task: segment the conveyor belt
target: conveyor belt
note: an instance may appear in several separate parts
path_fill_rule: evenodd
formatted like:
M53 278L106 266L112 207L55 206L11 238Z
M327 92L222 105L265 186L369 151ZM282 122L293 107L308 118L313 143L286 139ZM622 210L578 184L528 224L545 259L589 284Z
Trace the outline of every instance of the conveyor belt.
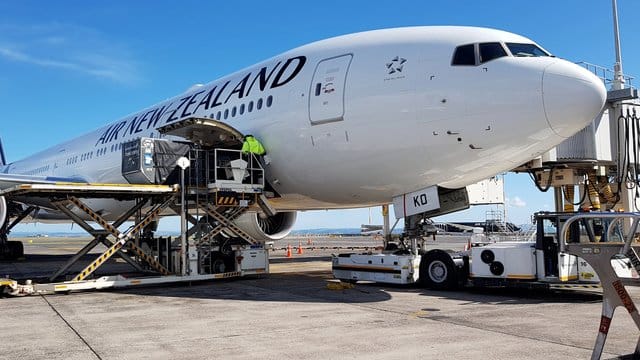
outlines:
M8 196L6 197L21 196L54 197L62 197L71 196L95 198L106 198L125 199L148 195L162 195L176 193L179 191L179 187L174 185L145 185L123 184L72 183L56 183L54 184L27 184L19 185L0 191L0 196Z

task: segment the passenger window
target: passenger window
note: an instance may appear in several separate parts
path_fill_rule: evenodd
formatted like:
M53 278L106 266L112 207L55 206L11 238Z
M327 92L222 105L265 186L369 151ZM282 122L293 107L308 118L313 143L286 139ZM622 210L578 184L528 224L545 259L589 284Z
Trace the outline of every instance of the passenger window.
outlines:
M224 117L225 121L227 119L229 114L229 110L227 109L225 109L224 112Z
M232 109L231 116L234 117L236 116L236 112L237 112L236 106L235 105Z
M256 104L256 109L259 110L262 108L263 100L261 97L260 100L259 98Z
M251 112L253 111L253 107L254 105L253 101L250 101L248 105L248 110L246 111Z
M240 115L244 114L245 108L245 104L241 104L239 109L239 113Z
M506 52L500 43L480 43L479 46L480 59L480 63L485 63L494 59L507 56Z
M475 56L475 44L468 44L470 45L465 45L457 47L455 51L453 56L452 65L476 65Z
M267 107L271 107L273 101L273 97L271 95L267 97L266 104Z

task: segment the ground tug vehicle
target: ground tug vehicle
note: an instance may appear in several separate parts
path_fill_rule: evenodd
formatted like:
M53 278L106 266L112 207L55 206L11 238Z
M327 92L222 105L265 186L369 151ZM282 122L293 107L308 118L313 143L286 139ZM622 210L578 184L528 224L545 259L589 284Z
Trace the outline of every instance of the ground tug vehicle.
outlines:
M342 254L333 257L332 267L334 276L338 279L349 282L366 281L397 284L407 284L418 283L428 288L440 290L455 289L463 286L548 288L557 285L595 286L601 281L589 262L561 250L560 241L563 225L578 213L539 212L534 215L535 231L519 241L492 241L487 236L476 234L470 236L469 245L462 251L435 249L426 251L425 241L429 236L437 236L433 229L421 239L410 239L404 234L394 241L387 241L382 253ZM622 225L607 219L590 218L572 222L566 235L568 242L587 243L592 239L604 243L622 241ZM628 253L612 259L612 266L620 277L630 278L637 275L633 267L634 254Z

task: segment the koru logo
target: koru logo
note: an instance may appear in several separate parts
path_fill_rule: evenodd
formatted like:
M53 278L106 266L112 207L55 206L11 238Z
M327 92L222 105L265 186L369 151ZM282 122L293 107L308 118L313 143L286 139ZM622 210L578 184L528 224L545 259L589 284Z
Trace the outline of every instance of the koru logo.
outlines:
M391 61L391 62L386 63L386 67L388 70L388 74L393 74L397 72L402 72L404 64L408 61L407 60L403 58L396 56Z

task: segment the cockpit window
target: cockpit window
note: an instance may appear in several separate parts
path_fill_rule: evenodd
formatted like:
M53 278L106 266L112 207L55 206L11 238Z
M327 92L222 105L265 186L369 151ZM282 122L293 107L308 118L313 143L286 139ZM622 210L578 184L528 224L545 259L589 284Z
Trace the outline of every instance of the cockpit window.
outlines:
M549 56L551 55L534 44L512 43L505 43L513 56L518 57L538 57Z
M457 47L455 51L453 56L452 65L472 65L472 66L476 64L475 53L475 44L468 44L470 45L465 45Z
M501 57L509 56L501 44L496 42L494 43L480 43L479 45L480 63L485 63L492 60Z

